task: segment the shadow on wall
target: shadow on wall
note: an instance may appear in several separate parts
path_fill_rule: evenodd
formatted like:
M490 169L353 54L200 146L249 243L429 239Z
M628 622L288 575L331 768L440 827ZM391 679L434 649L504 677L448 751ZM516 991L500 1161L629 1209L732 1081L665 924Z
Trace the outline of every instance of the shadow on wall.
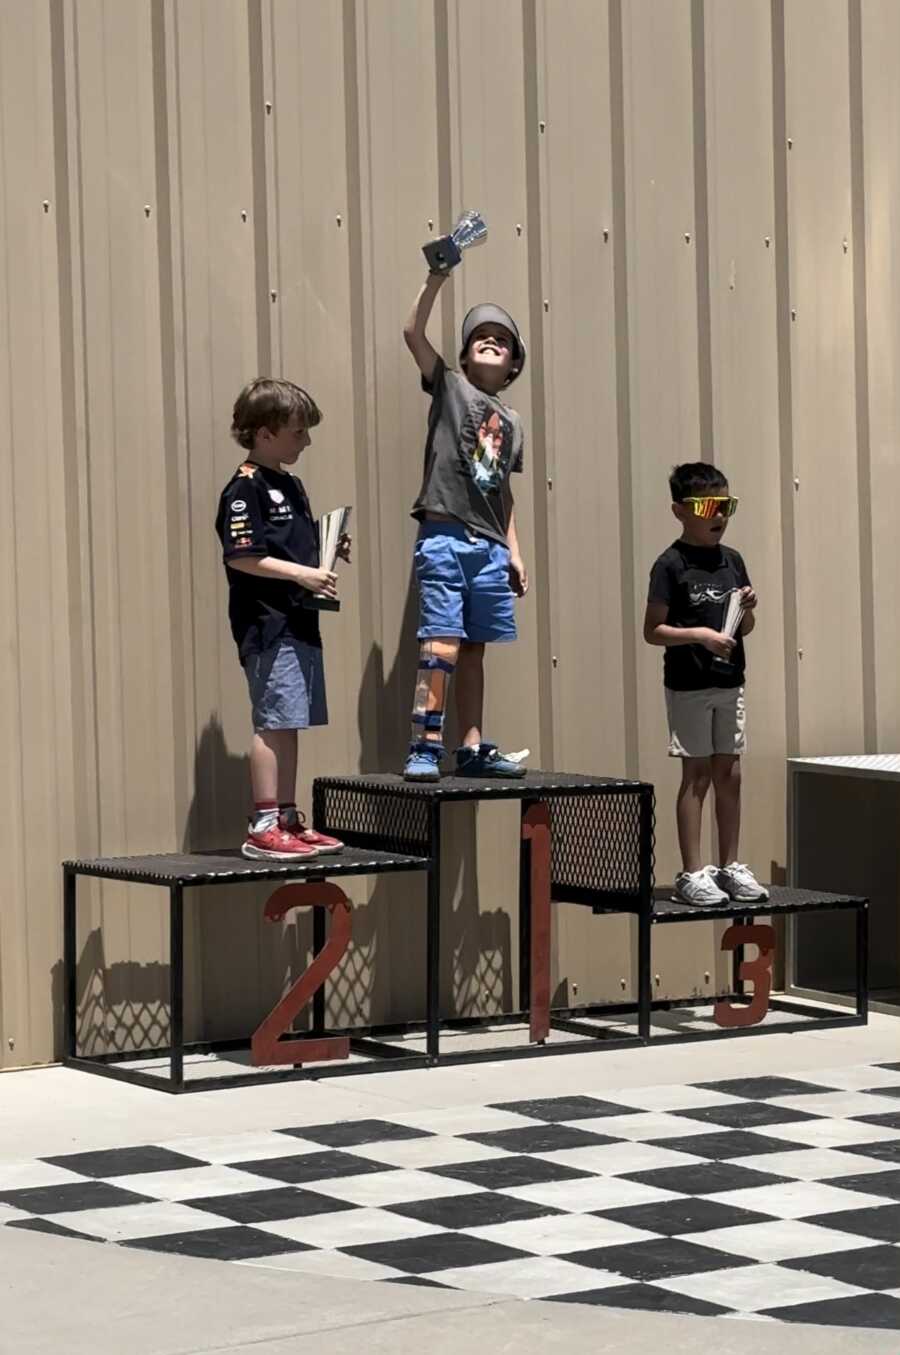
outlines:
M88 933L78 961L76 988L76 1036L78 1053L91 1055L165 1047L169 1038L169 965L159 963L115 962L107 966L101 932L96 928ZM55 1027L57 1057L61 1056L63 1046L64 975L62 962L57 962L51 972L53 1011L59 1015Z
M297 910L283 923L263 922L264 904L274 889L270 881L258 885L218 886L214 889L186 892L186 1025L193 1039L239 1038L248 1035L310 962L313 924L307 910ZM212 714L203 730L195 753L194 796L187 817L183 839L184 850L198 851L237 846L249 813L251 798L248 754L229 752L220 720Z
M511 920L505 910L481 911L476 870L476 806L454 805L443 813L442 882L441 1010L444 1015L491 1014L512 1008ZM354 947L365 946L368 958L370 1019L376 1023L425 1016L425 929L426 892L424 877L377 876L369 901L354 911ZM372 645L364 670L358 702L361 772L395 771L401 768L410 741L410 713L417 668L417 594L410 573L396 651L387 673L382 646ZM449 748L456 746L457 733L451 693L445 741Z
M249 773L249 758L246 753L234 754L228 750L220 721L216 715L212 715L203 730L195 752L194 795L189 809L182 839L182 848L186 851L212 850L235 842L235 836L246 820L251 800Z

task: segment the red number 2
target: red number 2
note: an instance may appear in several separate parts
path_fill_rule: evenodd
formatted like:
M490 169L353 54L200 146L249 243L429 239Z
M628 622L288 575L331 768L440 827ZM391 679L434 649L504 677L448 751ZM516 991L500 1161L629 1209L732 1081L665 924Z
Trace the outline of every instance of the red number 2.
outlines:
M264 915L268 921L279 921L291 909L301 906L320 906L328 909L333 917L329 939L309 966L255 1031L251 1041L251 1058L254 1065L299 1064L316 1061L349 1058L350 1042L347 1036L301 1037L282 1041L279 1037L288 1032L295 1017L325 982L346 951L351 936L351 908L346 894L332 882L288 883L274 892L266 903Z

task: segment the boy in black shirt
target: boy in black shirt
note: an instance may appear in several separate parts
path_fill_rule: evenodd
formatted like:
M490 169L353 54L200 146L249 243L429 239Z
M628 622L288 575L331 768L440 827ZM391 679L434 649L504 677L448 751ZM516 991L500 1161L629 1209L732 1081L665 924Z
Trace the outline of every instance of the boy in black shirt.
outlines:
M747 866L736 861L740 827L741 755L744 751L744 637L754 628L757 599L740 553L723 545L722 538L737 505L723 473L714 466L702 462L677 465L670 476L672 511L682 526L682 536L659 557L652 568L643 633L647 643L665 646L664 681L670 737L669 754L682 759L682 781L677 800L677 828L684 870L675 878L675 897L682 902L700 905L733 900L765 900L769 895ZM701 865L701 828L703 803L711 782L714 788L720 865ZM730 597L738 590L744 615L734 640L722 632Z
M222 492L216 521L229 585L229 618L250 691L254 731L249 760L255 812L242 851L245 858L296 861L342 850L343 843L309 829L296 807L297 729L328 723L318 611L304 606L304 597L317 592L336 597L336 575L319 567L318 529L302 482L282 467L294 464L311 441L309 432L323 417L310 394L289 381L260 378L246 386L233 406L232 436L249 454ZM341 554L349 559L349 538L344 538Z
M421 523L414 559L419 596L419 671L412 716L412 741L403 774L407 780L438 781L444 751L442 735L447 688L453 673L461 744L456 753L456 775L517 778L525 774L519 758L506 755L482 736L485 644L516 640L513 596L524 596L529 582L519 549L509 476L523 469L523 436L520 416L500 399L500 393L520 374L525 362L525 347L514 321L501 307L487 303L470 309L463 323L459 371L448 369L425 335L426 325L446 273L431 273L419 293L403 335L421 372L423 389L432 396L422 487L411 512Z

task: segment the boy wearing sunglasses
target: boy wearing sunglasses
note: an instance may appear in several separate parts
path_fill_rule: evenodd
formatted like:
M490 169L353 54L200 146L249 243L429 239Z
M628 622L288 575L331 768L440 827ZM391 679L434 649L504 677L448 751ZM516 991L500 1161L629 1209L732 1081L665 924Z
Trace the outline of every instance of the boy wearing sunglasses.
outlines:
M682 781L678 793L676 818L683 868L675 882L675 899L695 905L767 899L768 893L748 867L737 860L740 825L741 756L745 749L744 638L754 627L757 601L742 556L721 541L738 504L723 473L713 465L700 462L676 466L670 477L672 511L682 527L681 537L659 556L652 568L643 633L647 643L664 646L664 681L669 731L669 755L682 760ZM703 864L701 853L702 807L711 784L714 790L720 864ZM741 620L734 639L724 633L726 612L735 592L741 601Z

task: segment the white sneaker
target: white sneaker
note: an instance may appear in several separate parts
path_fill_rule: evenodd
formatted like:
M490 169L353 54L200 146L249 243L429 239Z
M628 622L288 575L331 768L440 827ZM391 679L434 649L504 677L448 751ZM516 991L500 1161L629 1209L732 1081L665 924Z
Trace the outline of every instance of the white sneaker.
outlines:
M698 906L718 904L727 901L729 897L715 882L717 868L711 865L693 873L682 872L676 876L673 899L678 902Z
M764 901L769 898L769 892L756 878L748 866L735 862L716 871L716 880L732 900L752 902Z

